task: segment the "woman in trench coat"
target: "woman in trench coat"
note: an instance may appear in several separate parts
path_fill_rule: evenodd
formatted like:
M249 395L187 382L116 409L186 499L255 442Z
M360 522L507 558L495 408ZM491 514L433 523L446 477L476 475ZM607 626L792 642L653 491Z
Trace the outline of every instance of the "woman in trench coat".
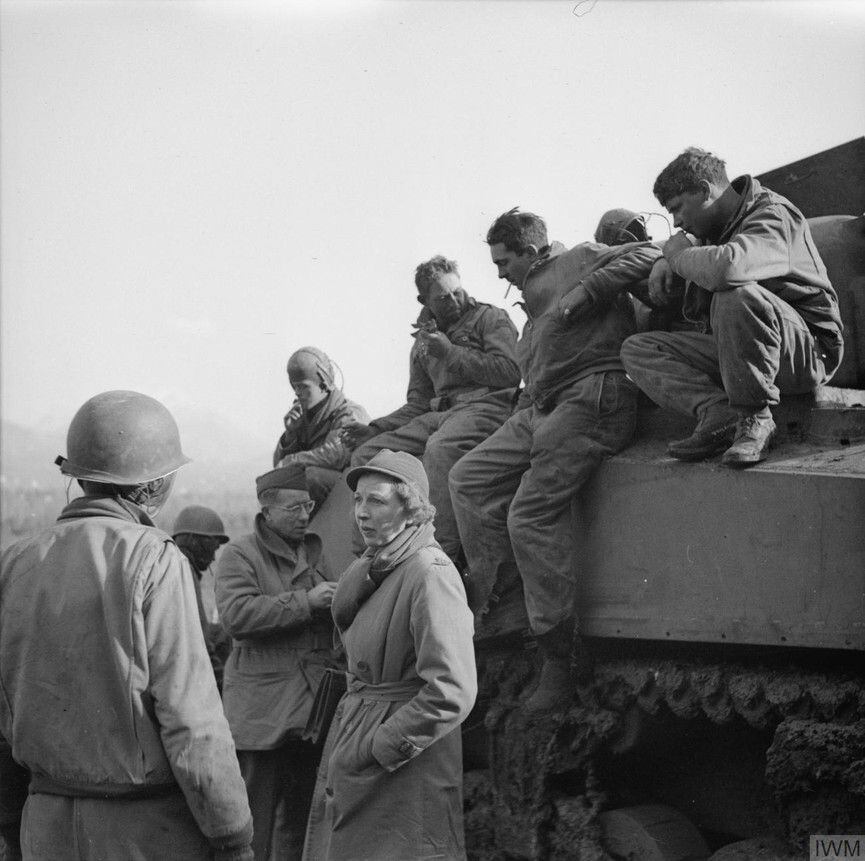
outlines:
M458 572L433 538L433 508L428 501L428 481L420 461L407 453L383 450L366 464L348 471L347 482L355 494L355 517L368 549L341 577L332 605L333 615L346 649L348 664L348 690L338 707L327 746L332 751L326 767L323 820L310 819L306 856L321 861L380 861L465 858L462 810L462 751L459 727L473 706L477 690L473 642L473 621Z

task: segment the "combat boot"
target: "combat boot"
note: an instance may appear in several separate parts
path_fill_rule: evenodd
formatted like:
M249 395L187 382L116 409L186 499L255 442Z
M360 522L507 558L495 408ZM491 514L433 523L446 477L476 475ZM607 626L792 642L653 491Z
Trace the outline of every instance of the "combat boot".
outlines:
M668 444L668 453L674 458L685 461L700 461L720 453L727 449L733 441L739 416L734 410L722 403L708 408L700 419L691 436L683 440L673 441Z
M763 461L776 435L776 427L769 407L765 407L758 412L742 416L737 424L734 442L727 450L722 457L722 463L729 466L740 467L748 466Z
M524 710L535 713L551 712L564 710L571 702L575 681L585 678L591 671L588 656L579 637L575 636L573 626L569 624L560 624L547 633L536 638L542 659L542 663L537 686L524 704Z

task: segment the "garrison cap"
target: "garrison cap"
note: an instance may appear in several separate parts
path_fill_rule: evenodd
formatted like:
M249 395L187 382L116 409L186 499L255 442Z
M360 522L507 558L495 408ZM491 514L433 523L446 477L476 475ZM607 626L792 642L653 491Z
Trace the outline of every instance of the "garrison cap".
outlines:
M279 467L261 475L256 478L256 492L259 499L263 492L270 489L307 491L307 486L304 468L297 466Z

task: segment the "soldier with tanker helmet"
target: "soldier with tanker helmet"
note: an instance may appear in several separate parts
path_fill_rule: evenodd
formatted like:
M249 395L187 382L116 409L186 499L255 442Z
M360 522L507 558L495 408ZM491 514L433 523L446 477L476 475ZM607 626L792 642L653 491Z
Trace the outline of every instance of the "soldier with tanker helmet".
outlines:
M350 453L340 438L340 429L350 424L368 422L369 416L363 407L346 398L341 389L336 386L333 362L323 351L313 346L305 346L294 352L288 360L287 369L290 384L296 395L296 401L284 419L284 430L277 443L273 456L273 467L297 466L302 468L306 477L307 488L314 502L320 505L333 487L341 471L349 465Z
M829 380L842 359L843 346L838 302L803 215L792 203L746 175L729 182L723 160L701 149L688 148L659 174L653 190L681 230L667 241L650 277L650 290L663 302L674 274L686 280L684 315L699 324L702 331L640 334L628 339L621 353L628 374L656 403L699 419L691 437L668 444L669 455L682 460L701 460L723 452L723 464L745 467L763 460L776 432L771 410L783 393L808 393ZM701 244L691 243L688 232Z
M220 625L209 618L202 596L202 578L204 573L212 564L219 546L229 541L222 520L214 510L200 505L186 506L178 515L173 526L172 535L177 545L188 561L192 570L200 622L206 645L218 686L221 691L224 664L231 647L231 640Z
M337 666L330 606L336 584L321 565L321 539L307 531L313 506L301 468L284 466L268 472L255 480L261 511L255 519L254 532L230 542L221 552L216 571L216 598L221 620L235 642L225 667L223 695L225 711L234 737L252 811L255 835L253 845L257 861L289 861L301 856L320 750L302 738L319 684L328 667Z
M451 507L447 484L448 473L460 458L499 427L510 413L513 391L520 379L515 353L516 329L505 310L474 300L462 287L457 262L437 255L417 266L414 280L423 309L417 321L410 356L410 373L407 401L401 408L366 425L356 425L345 430L347 445L356 447L351 459L352 466L363 465L382 449L404 451L422 459L430 484L430 500L437 510L436 539L451 559L456 559L461 543Z
M548 244L546 225L538 215L514 209L497 218L485 238L500 276L522 291L527 321L517 348L525 387L515 413L497 432L467 455L451 470L450 483L453 505L477 598L491 603L512 577L514 560L523 586L530 628L537 639L543 659L539 684L525 706L538 711L557 706L568 687L571 649L580 645L574 633L573 613L577 581L571 503L603 458L618 452L631 440L636 418L637 389L625 376L618 354L624 339L634 331L634 313L627 290L647 276L660 250L647 242L612 247L586 242L567 251L560 243ZM584 652L578 651L579 664L587 666Z
M78 410L68 430L68 458L57 458L62 472L78 481L85 495L67 504L54 526L9 548L3 558L0 585L0 823L4 837L15 845L23 807L20 846L26 859L77 857L163 859L173 857L251 861L252 824L243 781L200 629L193 582L184 555L150 520L169 496L177 470L186 463L174 418L159 401L132 391L110 391L91 398Z

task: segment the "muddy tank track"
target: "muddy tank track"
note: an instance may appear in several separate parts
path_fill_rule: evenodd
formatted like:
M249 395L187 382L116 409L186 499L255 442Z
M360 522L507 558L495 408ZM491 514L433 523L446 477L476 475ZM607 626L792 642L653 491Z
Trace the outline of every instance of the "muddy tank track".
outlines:
M684 659L665 655L620 658L598 657L592 682L573 691L573 705L561 715L529 718L520 707L536 671L537 657L533 652L518 648L480 657L481 703L489 768L466 773L467 831L470 857L483 861L510 858L541 859L605 859L597 816L610 802L599 774L598 761L633 749L640 722L667 713L686 720L707 719L718 726L740 721L772 738L766 752L765 782L773 795L792 851L801 853L811 833L865 833L865 678L850 669L830 672L751 661L730 662L705 658Z

